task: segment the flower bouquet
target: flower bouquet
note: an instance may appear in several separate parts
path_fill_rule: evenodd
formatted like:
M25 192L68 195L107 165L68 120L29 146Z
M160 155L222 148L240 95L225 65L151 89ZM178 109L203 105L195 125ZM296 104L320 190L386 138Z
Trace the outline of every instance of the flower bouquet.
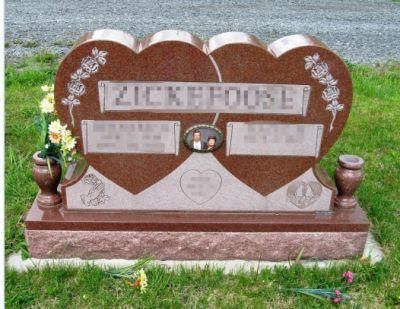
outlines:
M335 304L337 304L341 302L345 302L351 299L351 296L343 291L343 289L345 290L353 283L354 275L351 271L347 271L342 274L342 278L346 283L345 285L339 288L327 288L323 289L303 288L281 288L282 291L288 291L302 294L313 297L319 300L324 301L326 300L331 301Z
M111 269L103 272L107 275L115 279L123 279L125 283L135 289L139 289L142 293L146 291L148 284L147 276L144 270L144 266L152 260L150 258L146 258L136 262L135 264L123 268L115 269Z
M41 134L42 147L40 151L40 157L45 158L48 162L52 159L64 167L70 162L72 162L75 154L76 138L72 136L71 131L66 129L66 125L62 125L56 114L55 108L54 89L54 85L49 86L46 85L41 88L46 94L40 103L40 108L41 112L38 121Z
M76 144L76 138L72 136L71 131L66 128L66 125L62 125L58 118L55 110L54 85L50 86L45 85L41 88L45 95L40 104L40 114L37 119L37 123L41 134L40 139L41 143L40 150L33 155L33 160L35 164L33 171L34 178L41 190L37 199L38 205L42 207L52 207L61 203L61 197L57 189L61 177L62 167L66 167L68 163L73 162L76 154L75 146Z

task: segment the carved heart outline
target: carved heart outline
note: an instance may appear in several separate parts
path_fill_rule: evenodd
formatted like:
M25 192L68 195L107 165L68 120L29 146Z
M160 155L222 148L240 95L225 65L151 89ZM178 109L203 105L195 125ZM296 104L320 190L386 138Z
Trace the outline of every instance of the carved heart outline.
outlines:
M226 123L230 121L246 122L251 121L289 121L293 123L321 123L325 125L320 155L318 158L301 157L273 157L237 156L225 157L224 147L213 154L232 174L261 194L265 195L290 182L316 163L331 147L340 134L350 111L352 94L349 74L342 60L313 37L298 35L282 38L267 46L254 36L243 33L225 33L212 37L207 43L187 32L171 30L159 32L141 41L124 32L112 30L99 30L87 34L79 39L72 51L64 58L57 73L55 90L57 111L62 121L68 124L74 135L81 137L80 121L84 119L115 120L181 120L181 136L186 128L201 123L212 123L216 114L172 114L107 112L103 114L99 112L98 91L97 84L99 80L188 81L211 81L259 83L304 84L312 85L309 110L305 118L297 116L225 114L220 114L216 124L226 135ZM113 181L132 193L137 194L163 178L179 166L191 153L181 144L179 148L179 156L166 155L116 154L89 154L84 156L88 163ZM335 115L335 125L332 131L328 129L333 117L321 95L326 87L321 81L312 77L310 71L305 68L305 58L319 54L319 62L325 63L330 69L330 74L337 80L344 109ZM67 85L88 56L92 56L96 47L97 53L106 51L105 64L100 64L98 70L82 81L86 91L79 98L79 103L72 108L77 126L72 127L70 108L62 104L62 100L69 96ZM78 143L78 150L82 151L82 137Z
M207 202L217 195L222 185L222 179L221 175L217 172L211 169L208 169L200 172L199 170L195 169L191 169L186 171L181 175L180 180L180 187L185 196L192 201L199 205L201 205ZM214 192L211 191L210 194L205 200L201 201L197 200L193 197L187 192L183 183L185 181L185 177L190 177L189 174L193 174L194 173L199 175L203 175L207 173L208 173L215 176L219 180L218 182L218 186L219 187L215 188Z

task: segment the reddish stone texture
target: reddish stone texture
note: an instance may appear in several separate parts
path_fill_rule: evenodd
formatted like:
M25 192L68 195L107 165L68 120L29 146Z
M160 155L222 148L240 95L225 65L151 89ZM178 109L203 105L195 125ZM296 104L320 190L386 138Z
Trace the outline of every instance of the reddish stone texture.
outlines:
M289 36L276 41L267 47L256 37L242 33L226 33L215 36L205 43L192 34L180 31L161 31L141 41L126 33L112 30L98 30L83 36L62 62L56 77L55 90L57 111L63 123L67 123L74 135L79 136L78 148L82 153L80 122L85 119L106 120L175 120L181 122L181 135L188 128L197 124L212 124L215 114L200 114L113 112L101 113L98 96L98 80L172 81L217 82L218 77L210 56L214 59L220 70L223 82L291 84L311 85L310 103L306 117L300 116L229 114L221 114L216 124L226 135L226 124L230 121L244 122L251 121L280 121L289 123L324 124L324 131L319 158L304 157L242 156L225 156L225 146L214 152L215 156L229 171L243 182L263 195L269 194L302 174L324 156L340 135L350 111L352 96L352 86L349 72L341 59L315 38L304 35ZM120 154L88 154L84 157L90 165L117 184L135 194L141 192L167 175L184 161L192 153L181 143L178 155ZM61 104L62 98L68 97L67 86L72 74L81 66L82 59L90 55L94 47L108 52L106 64L96 73L84 81L86 88L86 94L80 97L80 105L74 107L75 127L71 127L71 120L67 106ZM326 87L317 80L312 78L310 72L305 69L304 57L313 55L319 53L321 60L329 66L329 71L338 82L337 86L340 90L340 102L345 108L337 114L333 130L329 130L332 114L326 110L327 103L321 98L322 92Z
M367 238L367 232L280 232L264 233L232 232L228 233L218 232L153 232L131 231L82 231L26 230L25 234L31 256L35 258L73 258L78 257L84 259L114 258L133 259L149 256L161 260L223 260L234 259L280 261L285 261L296 258L300 250L304 249L302 257L306 259L341 259L361 255Z

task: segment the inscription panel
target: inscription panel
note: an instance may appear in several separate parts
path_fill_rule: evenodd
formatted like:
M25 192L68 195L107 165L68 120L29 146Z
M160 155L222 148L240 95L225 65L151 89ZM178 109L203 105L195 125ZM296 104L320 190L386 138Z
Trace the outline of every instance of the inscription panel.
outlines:
M83 120L81 125L84 149L84 153L142 153L165 154L173 154L178 155L179 151L180 122L176 121L109 121Z
M318 157L319 155L323 130L323 125L319 124L293 124L261 123L229 122L227 126L226 152L227 156L232 155L254 155L277 156L307 156Z
M306 85L262 84L228 83L190 82L156 82L120 81L99 81L99 99L101 112L114 111L142 111L192 113L231 113L264 114L306 115L310 92L310 86Z

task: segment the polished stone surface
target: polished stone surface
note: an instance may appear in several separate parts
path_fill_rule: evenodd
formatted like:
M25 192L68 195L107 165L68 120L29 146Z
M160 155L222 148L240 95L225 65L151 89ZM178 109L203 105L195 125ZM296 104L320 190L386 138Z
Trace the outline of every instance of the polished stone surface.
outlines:
M282 38L267 46L254 36L238 32L223 33L212 37L206 42L188 32L171 30L161 31L142 40L123 32L114 30L98 30L82 36L61 63L55 80L56 109L61 119L78 138L78 149L83 152L81 120L145 121L179 121L181 125L181 136L187 128L200 124L215 124L225 135L228 122L278 122L282 124L311 124L323 126L320 149L311 156L302 156L295 152L290 157L268 154L227 156L224 146L212 153L225 169L253 190L264 196L275 191L301 175L316 164L328 151L340 135L350 111L352 98L352 86L349 73L343 61L316 38L305 35L295 35ZM144 111L140 112L102 112L99 100L99 81L116 81L161 82L181 82L302 85L309 86L307 93L302 95L310 101L300 115L231 113L177 113L173 111L155 112ZM166 155L135 153L85 153L84 157L90 165L113 182L133 194L138 194L161 180L183 163L192 154L188 148L180 147L179 155ZM290 104L289 99L283 92L285 104ZM118 93L123 98L125 89Z
M186 161L173 172L157 183L139 194L135 195L120 187L91 167L87 169L81 180L66 188L65 201L66 209L75 210L141 210L218 211L252 211L275 212L327 212L332 211L332 202L337 192L327 177L318 177L312 168L288 184L265 196L261 195L247 186L223 168L212 154L193 153Z
M69 210L62 207L50 210L40 209L35 200L25 219L25 225L28 230L63 230L108 231L112 230L119 231L184 231L239 232L366 232L369 228L369 223L365 212L358 206L352 209L340 209L334 208L332 212L296 213L286 212L258 212L250 211L246 212L220 211L174 211L142 210L105 210L91 211Z

